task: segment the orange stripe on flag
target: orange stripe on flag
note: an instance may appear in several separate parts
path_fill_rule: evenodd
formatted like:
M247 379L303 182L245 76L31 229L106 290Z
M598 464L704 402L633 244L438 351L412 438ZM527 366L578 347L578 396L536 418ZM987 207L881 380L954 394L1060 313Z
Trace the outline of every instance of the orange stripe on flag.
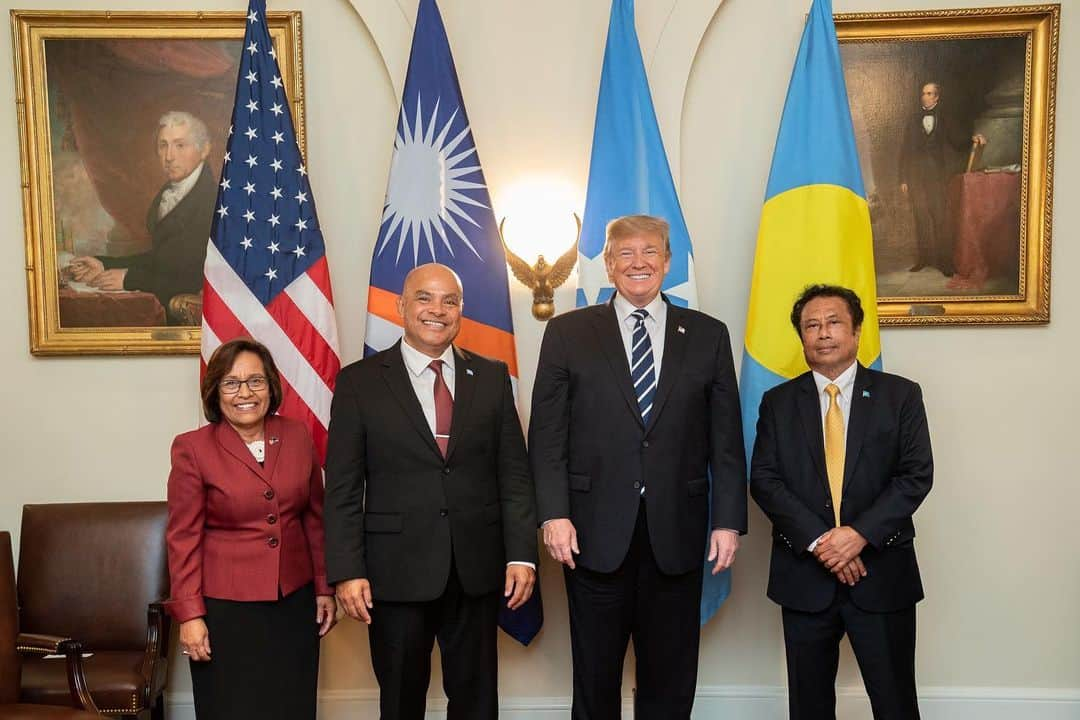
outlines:
M516 348L513 334L463 317L459 334L455 342L459 347L478 354L505 362L511 376L518 378L518 367L516 357ZM401 319L397 310L397 295L388 291L373 286L369 288L367 311L385 320L400 325Z

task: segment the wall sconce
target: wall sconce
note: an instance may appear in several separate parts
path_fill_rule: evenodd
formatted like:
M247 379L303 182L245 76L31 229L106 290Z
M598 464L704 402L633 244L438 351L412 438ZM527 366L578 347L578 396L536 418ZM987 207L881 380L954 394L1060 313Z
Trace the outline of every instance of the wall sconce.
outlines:
M516 278L524 285L533 291L532 315L538 320L545 321L555 315L554 290L563 284L569 277L577 261L578 253L578 242L581 231L581 221L577 214L572 213L578 229L572 246L566 251L552 264L548 263L543 254L539 254L537 261L532 265L511 251L503 234L503 228L506 221L506 216L500 221L499 230L507 262Z

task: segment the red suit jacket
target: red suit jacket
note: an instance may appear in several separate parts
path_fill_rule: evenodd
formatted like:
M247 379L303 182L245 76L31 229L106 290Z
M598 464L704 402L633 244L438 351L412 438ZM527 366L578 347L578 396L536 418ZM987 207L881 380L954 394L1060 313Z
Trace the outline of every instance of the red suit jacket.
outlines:
M171 448L172 467L168 482L168 520L166 534L172 594L165 607L179 623L205 614L204 597L242 601L274 601L313 581L317 595L334 594L326 580L322 515L324 494L321 469L308 430L299 422L272 415L265 420L266 457L261 467L238 434L225 420L177 436Z

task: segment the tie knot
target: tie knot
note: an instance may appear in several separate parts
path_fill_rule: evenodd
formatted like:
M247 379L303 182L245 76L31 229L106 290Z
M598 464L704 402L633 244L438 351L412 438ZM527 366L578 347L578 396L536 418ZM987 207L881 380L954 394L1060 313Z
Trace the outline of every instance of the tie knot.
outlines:
M630 315L635 318L636 322L640 324L641 323L650 316L649 312L644 308L640 308L635 310Z
M835 400L836 396L840 393L840 388L836 385L831 383L825 386L825 391L829 396L831 400Z
M431 369L438 375L441 372L444 361L441 359L435 359L430 362L428 366Z

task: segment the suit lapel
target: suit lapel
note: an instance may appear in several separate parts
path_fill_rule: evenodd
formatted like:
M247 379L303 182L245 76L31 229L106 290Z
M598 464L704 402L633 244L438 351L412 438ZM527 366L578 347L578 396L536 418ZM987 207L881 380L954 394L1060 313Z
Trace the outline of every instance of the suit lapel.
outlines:
M648 426L649 430L655 425L672 390L682 375L679 371L682 367L688 340L685 326L683 325L685 314L682 309L665 301L667 313L663 354L660 360L660 376L656 395L650 417Z
M454 347L455 359L455 387L452 419L446 458L448 459L452 456L467 419L475 389L476 378L471 365L472 355Z
M847 436L845 446L845 456L843 490L846 491L860 453L868 424L868 420L872 409L870 388L872 379L869 371L860 364L857 366L849 413Z
M597 339L603 355L611 367L612 375L633 416L642 424L640 410L632 385L629 366L613 303L610 301L593 315Z
M418 434L427 444L433 452L442 457L419 401L413 389L401 351L400 340L383 354L383 376L393 395L403 411L415 428Z
M268 476L265 466L260 466L235 429L223 420L215 425L215 434L217 441L222 448L236 459L246 466L265 482Z
M275 415L266 417L264 434L265 442L265 451L263 467L266 482L273 481L283 440L280 418Z
M799 380L799 390L797 394L798 412L814 469L828 494L829 491L824 452L824 442L820 401L812 373L806 372Z

